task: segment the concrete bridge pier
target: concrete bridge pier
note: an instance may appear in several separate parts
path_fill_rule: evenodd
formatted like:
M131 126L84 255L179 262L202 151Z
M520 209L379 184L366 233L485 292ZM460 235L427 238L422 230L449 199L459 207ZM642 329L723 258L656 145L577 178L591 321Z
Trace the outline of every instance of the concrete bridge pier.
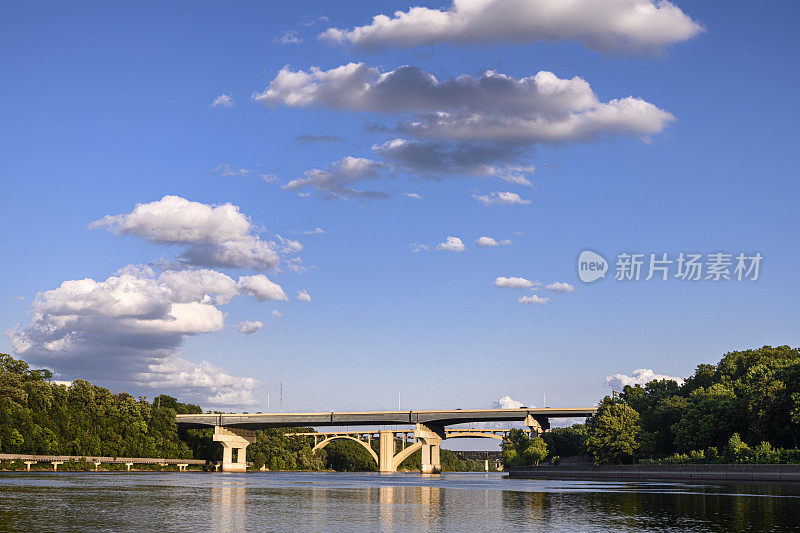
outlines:
M443 427L429 427L422 424L417 424L414 431L414 436L421 444L422 455L421 466L421 472L424 474L435 474L441 472L440 457L440 443L445 437L445 432Z
M230 428L222 426L215 426L215 432L212 440L222 443L223 451L222 471L227 472L242 472L246 471L246 449L248 445L256 442L255 431L236 428ZM233 461L233 450L237 449L237 455L236 462Z
M529 429L532 435L539 436L546 431L550 429L549 417L544 416L535 416L528 414L525 420L525 424Z
M381 430L379 433L379 472L396 472L396 465L394 464L395 450L395 432L391 430Z

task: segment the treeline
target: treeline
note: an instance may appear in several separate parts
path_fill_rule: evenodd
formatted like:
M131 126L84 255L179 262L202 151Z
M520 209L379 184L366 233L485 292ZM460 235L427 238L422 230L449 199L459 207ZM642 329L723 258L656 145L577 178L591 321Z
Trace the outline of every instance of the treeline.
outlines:
M643 385L627 386L617 395L605 397L600 403L598 413L583 424L555 430L542 436L549 447L549 457L585 455L598 464L645 462L678 463L800 463L800 349L785 346L764 348L726 353L717 365L701 364L683 384L668 380L653 381Z
M53 374L47 370L32 370L27 363L6 354L0 354L0 453L47 455L180 458L219 461L222 457L222 447L212 439L213 429L186 430L176 427L176 414L203 413L200 406L182 403L167 395L159 395L151 401L125 393L114 394L107 389L83 380L74 380L70 386L50 382ZM256 432L257 442L247 447L247 458L257 468L265 466L271 470L314 470L369 471L377 470L374 459L361 445L348 441L335 441L322 450L313 453L309 439L290 437L291 432L311 432L313 428L274 428ZM462 460L450 452L442 449L441 462L446 471L477 470L481 465L474 461ZM401 469L418 470L422 454L418 451L403 462ZM373 445L377 453L377 440Z
M199 406L183 404L168 396L159 396L151 403L142 397L136 398L126 393L113 394L107 389L93 385L87 381L75 380L70 387L51 383L52 374L47 370L31 370L27 363L5 354L0 354L0 449L4 453L86 456L192 458L191 439L186 435L180 439L175 421L176 413L201 413Z

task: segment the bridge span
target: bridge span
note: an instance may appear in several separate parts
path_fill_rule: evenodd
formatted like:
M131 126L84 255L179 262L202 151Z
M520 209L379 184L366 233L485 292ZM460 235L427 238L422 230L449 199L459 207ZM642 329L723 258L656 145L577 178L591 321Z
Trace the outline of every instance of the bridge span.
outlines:
M522 407L518 409L465 409L441 410L292 413L218 414L189 414L177 415L177 424L185 428L215 428L214 440L223 445L223 471L244 471L246 467L246 447L256 440L255 430L268 428L308 426L313 427L411 425L413 429L403 430L381 430L361 433L367 437L354 437L352 431L323 436L325 444L315 442L315 449L319 449L335 438L345 438L359 442L369 451L378 464L380 472L394 472L402 461L417 450L422 450L422 473L436 473L440 471L440 442L447 438L483 437L502 438L500 429L445 429L450 425L492 422L523 422L531 432L538 435L550 428L550 418L585 418L596 413L597 407L581 408L532 408ZM413 443L407 447L403 438L403 449L396 454L396 433L411 434ZM377 432L379 442L377 454L371 447L371 435ZM237 458L232 457L235 449Z

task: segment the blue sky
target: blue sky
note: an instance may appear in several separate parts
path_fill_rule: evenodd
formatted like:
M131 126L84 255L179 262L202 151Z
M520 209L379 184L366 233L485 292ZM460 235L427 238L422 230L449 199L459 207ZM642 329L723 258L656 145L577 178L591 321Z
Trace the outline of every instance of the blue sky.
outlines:
M275 411L279 382L283 382L285 411L396 408L399 388L402 409L484 407L506 395L527 405L541 405L544 386L550 406L592 405L609 390L604 377L643 368L678 378L734 349L785 344L797 346L798 183L792 154L798 143L797 71L789 60L798 51L797 3L737 4L710 2L676 4L685 18L666 21L674 42L601 47L567 36L548 42L532 37L512 44L491 36L480 42L444 36L436 43L407 47L389 32L378 51L357 42L334 43L316 38L326 29L368 26L373 16L409 10L408 2L348 2L333 9L329 2L2 3L0 16L3 214L0 324L6 332L0 349L54 369L62 380L85 377L114 389L150 394L159 389L208 406L264 411L267 393ZM628 122L612 124L590 139L568 138L554 143L480 137L496 151L513 150L489 162L496 167L535 166L535 172L521 171L534 187L510 183L498 175L411 169L371 148L397 138L429 142L404 121L427 123L427 113L450 103L413 103L387 113L393 102L413 97L413 86L344 106L322 96L307 106L293 105L284 86L267 106L254 101L282 72L329 71L355 61L384 75L408 64L444 83L464 74L479 78L487 69L518 80L547 70L563 81L580 77L600 104L632 96L650 104L646 136ZM72 344L19 343L52 324L76 296L67 290L35 297L68 281L88 279L99 285L127 265L141 265L131 276L174 303L157 277L167 271L189 276L204 268L228 277L229 303L194 302L225 314L223 319L184 334L159 332L151 346L131 351L104 343L124 329L118 315L102 315L103 284L93 292L80 318L70 317ZM186 249L214 244L153 238L128 218L90 230L89 224L108 215L130 215L138 204L153 204L169 194L205 212L230 203L250 225L235 242L262 242L280 258L269 268L186 260ZM585 249L597 250L613 264L617 253L760 252L764 257L758 281L600 281L587 285L577 279L576 258ZM389 198L356 199L341 190L286 186L347 156L376 162L375 176L346 186L358 191L378 190ZM285 301L248 288L240 276L265 276L283 289ZM504 101L490 94L482 109L456 109L509 123L517 113L491 115ZM485 206L474 197L511 191L530 204ZM500 275L543 283L536 291L493 286ZM461 254L434 249L449 236L460 238L466 249ZM260 321L263 327L248 336L233 329L244 321ZM482 248L472 243L482 235L514 243ZM687 38L675 27L688 21L704 29ZM544 305L522 305L517 299L534 294L550 300ZM559 294L543 287L554 282L569 283L575 291ZM300 135L336 137L332 142L297 143ZM448 132L440 140L449 148L464 146ZM248 170L244 175L223 175L219 165ZM233 106L211 106L220 95L230 95ZM450 3L425 1L424 7L446 11ZM671 114L675 120L659 123L653 109ZM286 251L288 241L302 243L302 252ZM428 245L429 251L411 252L414 243ZM647 0L605 3L650 5ZM307 290L310 302L295 297Z

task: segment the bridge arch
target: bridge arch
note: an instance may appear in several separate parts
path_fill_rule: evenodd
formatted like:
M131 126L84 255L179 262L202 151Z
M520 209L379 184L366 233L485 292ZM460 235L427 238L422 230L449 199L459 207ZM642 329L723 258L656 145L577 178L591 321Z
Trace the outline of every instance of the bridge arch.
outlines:
M504 438L504 436L499 434L482 432L478 431L466 431L448 431L446 434L445 439L463 438L491 438L502 441Z
M377 453L372 448L369 443L365 442L364 441L348 435L334 435L326 438L312 448L312 453L325 447L333 441L333 440L342 439L350 440L356 442L362 446L368 451L375 461L376 465L381 465Z
M423 441L419 441L407 447L392 457L392 471L396 471L397 469L403 461L416 451L421 449L423 445Z

